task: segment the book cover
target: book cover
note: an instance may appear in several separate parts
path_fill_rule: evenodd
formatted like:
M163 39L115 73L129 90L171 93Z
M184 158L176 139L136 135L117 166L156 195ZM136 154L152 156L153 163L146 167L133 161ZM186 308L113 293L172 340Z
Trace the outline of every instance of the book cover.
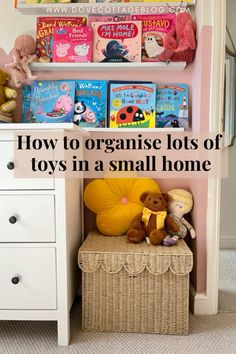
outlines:
M169 32L175 28L176 20L176 14L158 14L154 15L131 15L132 20L137 21L142 21L142 61L147 62L152 62L158 61L158 57L164 50L164 36Z
M53 41L53 35L55 27L77 27L82 25L86 25L86 17L38 17L37 20L36 46L37 54L38 56L50 61L52 57Z
M141 21L127 21L123 22L92 22L93 32L93 62L141 62Z
M54 123L69 122L73 122L74 112L75 88L75 81L67 81L62 80L58 81L34 81L32 85L31 92L31 97L30 110L31 118L33 122L42 123Z
M30 112L31 93L31 86L29 85L24 85L22 88L22 123L32 123L32 118Z
M56 27L54 31L53 38L53 54L52 58L53 62L92 62L92 41L93 31L91 26L79 26L77 27L64 27L62 28Z
M189 105L188 84L157 84L157 93L156 116L156 127L161 127L168 128L166 127L174 128L179 128L189 129Z
M110 84L110 107L109 126L112 128L154 128L155 124L156 110L155 111L156 103L156 84L148 84L141 82L126 84Z
M102 128L106 126L107 110L107 85L106 81L102 80L82 80L76 82L75 106L74 111L74 123L81 127L94 128Z
M94 22L119 22L130 21L131 19L131 15L125 15L119 14L121 15L89 15L87 20L87 24L90 25Z

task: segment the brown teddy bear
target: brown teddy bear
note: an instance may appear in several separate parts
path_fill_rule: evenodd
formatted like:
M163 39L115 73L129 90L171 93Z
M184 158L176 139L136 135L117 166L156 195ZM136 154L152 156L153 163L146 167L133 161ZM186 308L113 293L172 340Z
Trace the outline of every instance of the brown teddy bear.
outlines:
M16 107L16 103L15 98L17 97L17 93L16 90L12 89L7 86L7 84L10 79L10 78L9 74L2 70L0 70L0 116L5 116L10 118L11 114Z
M157 245L161 244L164 239L167 235L167 232L165 228L165 222L167 214L167 209L168 195L154 192L145 192L140 196L140 200L144 205L143 211L136 216L133 220L131 224L131 229L127 232L128 240L132 243L139 243L143 241L145 237L149 237L150 244Z

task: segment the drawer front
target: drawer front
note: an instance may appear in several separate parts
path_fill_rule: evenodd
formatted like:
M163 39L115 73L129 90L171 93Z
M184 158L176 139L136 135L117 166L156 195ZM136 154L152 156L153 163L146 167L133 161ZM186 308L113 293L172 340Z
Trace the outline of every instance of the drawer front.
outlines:
M0 248L0 272L1 286L0 309L18 309L24 310L57 309L56 292L56 251L54 248Z
M53 178L46 179L44 178L40 179L36 178L14 178L14 166L19 166L21 162L14 159L14 141L0 141L0 190L11 190L24 189L28 190L33 189L39 190L44 189L54 189L54 182Z
M0 238L0 242L55 242L55 210L54 195L0 195L0 223L1 227Z

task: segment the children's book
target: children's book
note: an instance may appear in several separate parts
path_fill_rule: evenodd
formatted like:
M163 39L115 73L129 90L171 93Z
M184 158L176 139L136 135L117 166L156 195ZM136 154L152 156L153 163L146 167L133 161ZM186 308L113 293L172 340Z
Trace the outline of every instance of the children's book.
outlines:
M32 119L30 112L31 93L31 86L29 85L24 85L22 88L22 123L31 123L33 122Z
M82 80L76 82L75 108L74 111L74 123L81 127L94 128L101 128L106 126L107 108L107 85L106 81L100 80Z
M121 15L89 15L87 20L87 24L90 25L94 22L119 22L130 21L131 19L131 15L125 15L119 14Z
M92 22L93 32L93 62L141 62L141 21L126 21L124 22Z
M58 81L34 81L32 85L31 92L31 97L30 110L31 118L33 122L44 123L54 123L69 122L73 122L74 112L75 88L75 81L67 81L62 80Z
M37 17L37 28L36 43L37 55L45 60L50 61L52 57L53 41L53 35L55 27L77 27L82 25L86 25L86 17Z
M189 105L188 84L157 84L157 93L156 116L156 127L161 127L179 128L189 129Z
M146 62L155 61L159 61L158 56L163 53L164 49L164 39L165 35L175 28L176 20L176 14L158 14L154 15L131 15L132 20L137 21L142 21L142 61L148 61Z
M110 95L109 126L112 128L155 128L156 104L156 84L150 84L142 82L135 82L137 83L115 84L110 83Z
M56 27L54 31L53 38L53 51L52 62L91 62L92 58L92 39L93 31L91 26L81 26L77 27L61 27L63 28Z

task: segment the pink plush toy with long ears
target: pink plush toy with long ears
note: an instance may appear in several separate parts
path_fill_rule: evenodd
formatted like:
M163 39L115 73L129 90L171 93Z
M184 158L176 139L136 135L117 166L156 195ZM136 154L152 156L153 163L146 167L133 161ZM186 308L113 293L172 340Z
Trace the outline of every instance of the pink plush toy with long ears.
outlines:
M197 44L196 39L196 26L190 14L186 12L182 12L177 14L176 19L176 27L167 34L164 38L164 50L158 57L159 61L170 61L175 62L180 61L184 61L188 64L192 63L194 59Z
M29 80L33 80L37 79L37 76L33 76L30 69L30 64L35 61L38 61L38 58L36 54L36 44L33 38L29 35L19 35L15 41L13 52L13 62L5 65L5 67L9 69L11 73L11 77L14 84L18 89Z

